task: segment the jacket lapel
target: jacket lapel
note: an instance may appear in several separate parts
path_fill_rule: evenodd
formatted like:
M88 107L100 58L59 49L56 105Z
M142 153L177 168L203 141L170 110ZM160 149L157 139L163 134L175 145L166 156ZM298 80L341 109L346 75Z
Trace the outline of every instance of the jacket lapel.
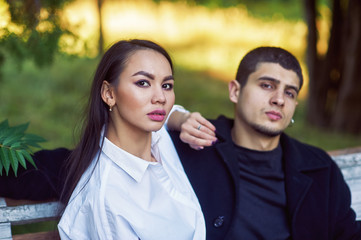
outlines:
M233 126L233 120L228 119L222 116L218 118L218 121L213 122L217 130L217 136L219 143L215 145L218 153L220 154L223 161L224 161L228 168L231 173L235 186L238 186L239 182L238 180L239 178L237 159L237 154L234 147L231 135L231 130Z
M289 214L289 218L291 222L295 222L295 219L297 215L299 209L304 199L312 184L312 179L305 175L301 173L287 164L286 165L285 184L287 200L287 205Z
M305 199L305 197L309 191L313 183L313 179L309 174L313 172L321 171L329 167L327 163L322 161L314 161L314 155L310 153L307 149L303 149L301 144L298 141L291 138L284 134L281 134L281 143L283 151L283 157L285 173L285 184L287 200L287 206L289 214L289 218L290 222L295 223L301 207ZM292 224L290 225L293 227L296 227Z
M238 170L239 168L237 164L237 155L232 144L226 143L221 143L216 146L216 148L217 150L223 160L231 173L231 174L236 187L239 183L238 178L239 180L239 176Z

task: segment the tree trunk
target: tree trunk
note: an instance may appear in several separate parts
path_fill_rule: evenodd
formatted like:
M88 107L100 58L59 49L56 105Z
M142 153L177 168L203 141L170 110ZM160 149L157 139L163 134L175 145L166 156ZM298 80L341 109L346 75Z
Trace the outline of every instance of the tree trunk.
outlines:
M309 72L309 86L307 102L307 115L306 113L307 121L311 124L320 127L328 127L329 123L328 122L329 117L328 106L329 91L331 86L329 84L328 69L331 64L325 56L319 56L317 49L318 34L317 25L317 12L316 10L317 0L305 0L306 14L306 19L308 27L307 46L306 59ZM330 54L330 47L329 52Z
M103 31L102 14L102 9L103 1L105 0L97 0L98 17L99 25L99 31L98 48L98 56L102 56L104 52L104 38Z
M361 79L360 81L361 71L360 65L361 59L361 1L357 0L350 0L349 2L347 14L345 14L345 23L343 35L344 37L343 43L345 56L342 65L342 84L340 87L337 102L332 120L332 127L337 130L341 131L341 130L356 134L361 132Z
M325 128L352 133L361 133L361 113L360 109L361 97L361 81L358 79L361 74L361 68L357 66L361 60L361 1L357 0L333 0L332 8L332 24L327 52L325 56L321 56L317 53L316 0L305 0L306 14L306 20L309 27L307 53L307 64L309 71L309 92L307 106L307 120L310 124Z
M323 105L321 110L319 111L323 110L323 122L318 122L319 126L324 127L329 127L331 123L330 124L330 119L332 118L335 107L337 100L338 90L342 80L341 76L342 72L342 64L344 56L342 46L342 42L343 34L342 36L343 22L343 16L342 9L340 4L340 0L333 0L332 19L332 23L327 53L323 64L323 68L318 68L321 72L319 73L317 81L320 82L318 91L317 95L324 97L321 101Z
M317 125L323 122L324 117L323 114L323 105L324 97L320 97L318 94L320 91L320 81L316 81L319 79L318 74L321 63L318 56L317 52L317 48L318 34L316 26L316 0L305 0L305 6L306 20L308 28L307 42L306 57L306 62L310 79L309 84L307 104L307 120L312 124ZM320 113L320 108L322 110Z

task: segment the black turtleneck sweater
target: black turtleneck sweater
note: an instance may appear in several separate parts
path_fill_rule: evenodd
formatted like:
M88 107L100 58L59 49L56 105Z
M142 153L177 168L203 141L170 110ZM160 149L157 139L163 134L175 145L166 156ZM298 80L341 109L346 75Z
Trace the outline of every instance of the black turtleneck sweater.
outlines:
M235 146L237 150L240 182L238 191L240 201L237 204L237 220L235 232L238 239L253 240L253 239L282 240L290 238L289 228L287 219L286 208L286 200L284 174L282 160L282 150L280 145L272 151L257 151L244 148L239 146Z

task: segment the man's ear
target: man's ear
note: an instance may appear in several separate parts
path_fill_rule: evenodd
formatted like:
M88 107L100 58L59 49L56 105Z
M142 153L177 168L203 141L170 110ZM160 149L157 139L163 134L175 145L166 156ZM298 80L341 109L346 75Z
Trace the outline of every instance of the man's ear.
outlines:
M229 98L231 102L236 103L238 102L238 98L240 93L240 85L238 81L237 80L233 80L228 84L229 92Z
M113 90L113 88L111 84L105 80L104 80L102 84L101 91L101 96L103 100L107 105L111 107L115 105L115 100Z

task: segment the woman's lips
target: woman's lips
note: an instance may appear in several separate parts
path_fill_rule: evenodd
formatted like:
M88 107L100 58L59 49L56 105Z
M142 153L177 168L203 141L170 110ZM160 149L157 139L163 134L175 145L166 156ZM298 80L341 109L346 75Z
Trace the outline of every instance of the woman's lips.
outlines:
M154 121L163 121L165 118L166 112L163 110L156 110L154 111L153 111L147 114L150 119Z

